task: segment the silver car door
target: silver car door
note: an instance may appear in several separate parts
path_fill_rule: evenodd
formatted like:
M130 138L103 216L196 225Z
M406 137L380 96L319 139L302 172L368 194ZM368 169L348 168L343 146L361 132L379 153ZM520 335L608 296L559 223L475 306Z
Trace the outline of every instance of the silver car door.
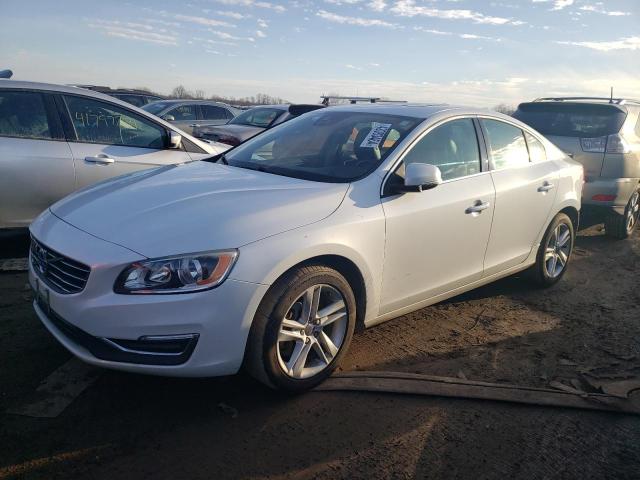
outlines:
M544 155L544 147L530 140L530 155L524 133L518 126L494 119L484 118L480 120L486 142L492 168L491 174L496 188L496 199L493 226L485 260L485 276L496 273L524 262L531 252L541 232L545 227L558 190L558 177L557 168L554 163L540 157Z
M386 220L386 239L381 308L381 313L387 313L419 302L473 282L481 278L483 270L483 261L491 229L495 192L490 173L484 169L476 131L472 118L461 118L447 121L431 130L414 144L404 157L400 166L387 182L402 181L405 163L418 162L436 165L441 169L444 182L433 189L421 192L396 195L385 193L382 202Z
M227 123L232 116L227 109L216 105L202 104L200 107L201 115L201 119L196 123L204 125L222 125Z
M149 119L122 107L102 100L76 95L64 95L64 102L69 114L72 133L75 138L70 144L75 163L77 188L83 187L101 180L128 173L157 166L181 163L191 159L183 149L167 149L167 133L165 128Z
M46 93L20 90L0 89L0 228L27 227L35 217L53 203L70 193L74 190L74 164L69 146L65 140L53 99Z

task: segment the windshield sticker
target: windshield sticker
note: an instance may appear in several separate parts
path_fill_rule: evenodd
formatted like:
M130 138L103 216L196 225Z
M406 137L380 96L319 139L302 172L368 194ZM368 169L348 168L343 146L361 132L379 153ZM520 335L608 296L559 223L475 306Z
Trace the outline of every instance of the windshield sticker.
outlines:
M359 147L366 148L376 148L380 146L380 144L389 130L393 124L373 122L371 130L365 138Z

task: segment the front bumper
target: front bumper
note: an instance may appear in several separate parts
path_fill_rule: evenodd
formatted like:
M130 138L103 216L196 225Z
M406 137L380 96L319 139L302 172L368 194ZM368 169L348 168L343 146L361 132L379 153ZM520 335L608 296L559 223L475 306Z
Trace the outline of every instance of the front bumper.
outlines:
M193 377L235 374L242 364L247 337L256 309L268 286L228 279L220 286L212 290L188 294L166 295L121 295L113 292L113 285L117 276L125 266L144 257L123 247L96 238L46 213L31 226L31 234L46 246L92 267L84 291L74 294L61 294L49 289L46 309L33 302L36 313L48 330L70 351L85 362L103 367L148 374ZM158 354L159 345L148 342L172 338L191 339L180 346L179 342L168 347L173 356ZM37 277L30 264L29 281L35 290ZM165 357L172 357L169 362L161 359Z

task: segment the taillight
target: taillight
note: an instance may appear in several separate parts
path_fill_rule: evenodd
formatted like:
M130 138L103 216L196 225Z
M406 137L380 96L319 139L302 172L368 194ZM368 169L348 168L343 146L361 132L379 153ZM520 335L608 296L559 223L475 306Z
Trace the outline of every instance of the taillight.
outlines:
M592 195L592 200L595 201L608 202L613 201L616 199L616 195L597 194L593 196Z
M581 147L584 152L599 153L605 153L607 142L607 137L599 137L595 138L580 138Z
M625 140L618 134L613 134L608 137L607 145L606 150L607 153L614 153L623 154L631 152L629 146Z
M617 153L622 154L631 152L629 146L619 134L611 134L613 135L593 138L581 138L580 141L582 150L586 152L595 153Z

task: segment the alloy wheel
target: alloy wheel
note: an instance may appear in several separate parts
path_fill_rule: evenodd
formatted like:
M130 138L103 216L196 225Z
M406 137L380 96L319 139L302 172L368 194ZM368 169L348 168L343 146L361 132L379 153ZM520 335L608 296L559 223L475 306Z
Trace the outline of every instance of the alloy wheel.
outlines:
M551 278L557 278L564 270L567 264L571 250L571 231L568 225L564 223L559 223L548 240L545 251L545 259L544 264L547 275Z
M631 233L634 229L638 221L640 214L640 193L636 191L632 196L629 202L627 209L627 216L626 223L627 233Z
M338 353L346 337L348 322L348 312L344 297L335 287L320 283L309 288L291 305L281 323L277 343L277 349L278 361L283 371L290 377L299 379L308 378L317 374L326 368L332 361Z

